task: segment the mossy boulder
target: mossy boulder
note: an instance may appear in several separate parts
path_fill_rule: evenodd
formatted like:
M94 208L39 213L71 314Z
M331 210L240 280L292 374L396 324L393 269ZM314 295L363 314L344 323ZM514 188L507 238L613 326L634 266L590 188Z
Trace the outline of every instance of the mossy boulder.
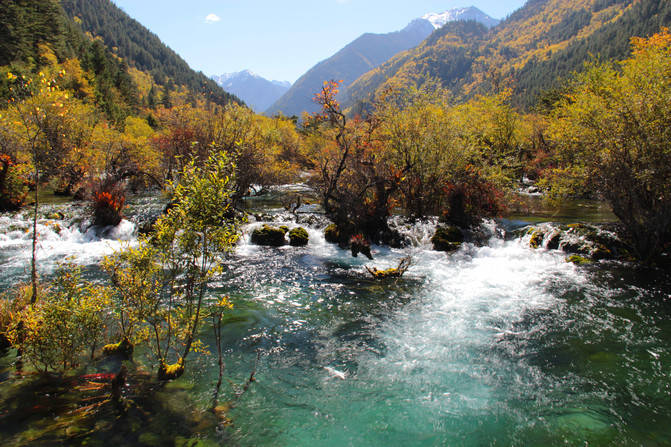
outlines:
M108 356L118 356L127 359L131 358L134 350L134 346L126 336L120 342L113 344L108 344L103 347L103 355Z
M289 232L290 246L304 246L308 244L309 238L308 232L302 227L298 227L293 229Z
M590 255L590 247L588 242L582 241L577 241L575 242L569 241L561 244L561 249L566 253L572 254L570 253L585 255Z
M461 246L464 240L463 232L457 226L441 226L436 229L436 232L431 239L435 251L452 252L458 250Z
M572 255L567 258L566 257L566 262L568 262L572 263L576 265L587 265L592 263L592 261L586 258L579 255Z
M174 364L168 365L162 362L159 367L158 372L158 379L162 381L174 380L182 376L185 368L184 361L181 357L178 362Z
M617 235L619 228L608 224L596 225L579 224L559 225L550 223L532 227L525 228L523 232L516 229L512 234L519 238L526 237L531 248L538 248L545 247L549 250L560 250L569 255L577 255L582 258L594 261L617 259L626 260L629 252L627 247Z
M286 244L285 236L286 232L284 229L270 226L270 225L265 224L261 227L256 229L252 232L251 241L257 245L278 247Z
M531 237L529 244L530 248L537 249L541 247L544 239L544 235L542 232L538 231L534 231Z
M327 242L332 243L339 243L340 239L340 232L338 228L335 224L330 224L325 228L324 233L325 238Z

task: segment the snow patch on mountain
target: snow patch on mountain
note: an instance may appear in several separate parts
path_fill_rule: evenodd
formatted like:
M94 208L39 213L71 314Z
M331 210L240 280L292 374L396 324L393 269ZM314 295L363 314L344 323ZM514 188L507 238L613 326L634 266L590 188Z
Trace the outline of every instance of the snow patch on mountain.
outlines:
M496 26L500 21L491 17L477 8L472 6L470 7L452 9L441 13L429 13L423 16L422 19L429 21L433 26L436 29L440 28L449 22L474 20L488 27Z

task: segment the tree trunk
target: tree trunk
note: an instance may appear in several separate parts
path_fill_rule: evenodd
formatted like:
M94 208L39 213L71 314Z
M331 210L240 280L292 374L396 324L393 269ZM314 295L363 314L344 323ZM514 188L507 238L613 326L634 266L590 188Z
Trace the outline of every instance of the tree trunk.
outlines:
M218 365L219 369L218 376L218 380L215 389L212 408L214 409L217 406L219 394L223 379L224 365L223 360L221 330L222 315L220 313L213 317L213 328L215 336L218 358Z
M34 197L35 201L34 208L33 224L32 245L31 277L32 287L31 303L34 304L37 300L38 296L37 287L37 264L36 260L37 242L37 226L38 216L39 200L38 196L39 186L39 171L36 167L35 172L35 192Z

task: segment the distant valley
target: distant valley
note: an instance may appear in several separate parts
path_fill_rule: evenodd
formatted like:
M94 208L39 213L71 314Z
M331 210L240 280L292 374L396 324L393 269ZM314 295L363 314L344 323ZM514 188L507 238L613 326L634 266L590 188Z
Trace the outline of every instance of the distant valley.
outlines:
M257 113L262 113L267 109L284 94L290 89L291 83L287 81L282 81L268 80L256 74L249 70L244 70L239 72L225 74L218 76L212 76L212 79L226 91L235 95L242 100Z

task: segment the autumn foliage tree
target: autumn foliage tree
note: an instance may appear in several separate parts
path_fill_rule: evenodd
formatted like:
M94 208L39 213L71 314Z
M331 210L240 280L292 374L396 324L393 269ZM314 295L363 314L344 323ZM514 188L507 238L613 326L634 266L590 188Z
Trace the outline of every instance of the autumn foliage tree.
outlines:
M238 239L238 223L231 214L233 200L234 166L224 152L213 154L200 165L194 158L184 166L177 181L172 185L172 194L176 205L155 224L153 232L136 247L131 247L105 260L104 268L110 275L116 294L116 308L124 337L148 340L156 359L159 379L173 379L182 375L190 352L204 348L198 337L201 324L205 318L206 298L210 283L221 271L223 259Z
M17 164L8 154L0 153L0 211L14 211L19 209L24 205L28 192L28 179L26 165Z
M305 125L309 145L315 147L315 158L319 167L318 184L325 211L338 227L342 241L346 243L350 236L361 233L374 242L398 242L396 235L389 231L387 220L395 210L413 217L440 216L451 223L465 227L478 223L481 218L498 215L502 199L501 188L509 185L512 170L506 160L512 149L493 152L487 143L514 146L508 133L498 138L499 113L482 119L483 126L474 126L462 107L451 105L448 94L436 84L418 88L401 88L389 89L373 103L366 119L356 116L350 120L336 101L338 83L333 81L325 83L315 100L322 106L322 112L312 117ZM492 128L493 138L485 132Z
M293 124L290 120L279 118L269 118L256 115L248 108L235 104L230 104L224 107L196 108L188 105L160 111L159 117L163 130L154 140L155 149L162 155L164 177L169 180L182 169L187 160L195 159L197 163L203 163L212 153L225 152L235 163L235 201L239 202L253 184L263 186L292 182L297 178L301 165L307 163L300 148L301 142Z
M632 39L633 54L630 58L616 65L610 64L593 65L577 78L573 86L554 113L551 127L557 148L555 169L548 172L555 194L567 194L577 189L586 188L604 197L621 222L636 254L644 261L651 261L671 240L671 154L669 143L671 137L671 34L667 28L647 39L637 38Z
M107 288L82 279L81 268L75 265L65 264L60 267L53 282L44 289L40 301L29 304L13 314L7 335L13 346L21 352L23 357L40 372L53 371L63 373L93 358L96 350L103 343L109 322L109 294Z
M340 82L334 81L327 81L315 97L315 101L322 107L322 111L309 118L304 127L313 140L312 144L316 148L315 159L318 171L318 183L322 204L328 217L338 226L342 243L346 243L351 236L361 233L369 239L378 242L390 237L387 221L391 211L391 199L398 186L400 179L400 172L394 172L383 156L383 147L378 135L379 121L374 115L364 119L358 115L350 120L342 110L336 98Z
M58 79L64 75L63 71L53 73L47 72L41 72L34 78L19 77L9 72L7 76L11 82L11 90L10 106L3 115L2 127L13 129L17 140L26 150L32 169L32 181L34 185L33 246L31 274L33 286L33 300L37 300L37 277L36 262L37 240L37 219L39 204L39 192L40 184L49 177L57 173L62 162L74 148L84 140L92 114L90 108L72 98L68 92L61 89L58 84Z

